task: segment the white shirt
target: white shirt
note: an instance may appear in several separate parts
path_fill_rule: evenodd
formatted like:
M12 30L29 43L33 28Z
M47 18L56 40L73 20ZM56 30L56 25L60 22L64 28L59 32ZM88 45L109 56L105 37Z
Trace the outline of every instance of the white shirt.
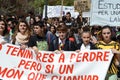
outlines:
M3 36L0 36L0 43L5 42L6 42L6 41Z
M80 50L90 50L90 44L86 45L86 46L83 44L82 43Z
M59 37L59 44L65 44L65 40L67 39L65 39L62 41Z

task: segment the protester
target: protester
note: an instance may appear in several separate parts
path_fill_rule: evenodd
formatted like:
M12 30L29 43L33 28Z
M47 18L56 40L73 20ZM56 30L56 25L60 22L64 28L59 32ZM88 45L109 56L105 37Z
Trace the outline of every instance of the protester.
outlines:
M80 42L81 44L82 38L81 40L81 35L82 31L81 33L81 27L79 27L75 29L74 38L75 36L75 38L77 46Z
M59 25L59 19L58 18L54 18L53 25L57 28Z
M29 26L30 24L30 20L32 16L33 18L34 13L31 11L29 11L27 17L25 19L27 22Z
M16 22L18 21L13 18L8 18L7 21L7 26L9 33L10 37L10 41L12 39L12 35L13 35L15 31L15 27L16 27L18 22Z
M77 19L76 17L77 25L76 23L77 27L84 25L83 24L83 19L81 15L78 15Z
M69 39L67 36L67 27L64 25L60 25L57 27L57 31L59 36L54 40L52 42L50 45L50 46L49 50L52 51L59 50L59 51L63 50L66 51L75 51L76 49L76 45L74 41L70 40Z
M101 26L95 25L93 27L92 25L91 31L92 35L91 38L91 42L93 43L95 43L102 38L100 36L99 33L100 35Z
M82 42L77 45L77 47L78 51L85 50L97 49L95 45L94 44L90 42L91 38L91 32L89 31L83 31L81 34Z
M9 36L7 26L7 24L4 20L0 19L0 44L4 44L9 42Z
M31 30L26 21L22 20L24 21L21 21L19 22L17 27L16 28L15 33L13 35L11 42L13 44L21 46L22 48L26 48L28 44L29 39L31 34Z
M52 44L52 42L56 37L56 27L53 25L51 25L49 31L48 30L46 35L47 41L49 47L51 42Z
M73 25L75 23L72 21L71 14L70 12L67 12L65 18L64 23L65 21L65 24L69 30Z
M35 22L37 23L39 23L43 20L41 20L41 16L40 15L36 15L35 18Z
M33 28L33 27L36 22L35 23L35 19L36 18L32 17L30 19L29 25L32 30Z
M44 26L43 23L36 23L33 27L34 34L30 37L28 44L28 47L33 49L36 53L40 50L48 51L46 50L48 50L48 46L45 35L43 28L44 30Z
M5 20L5 15L1 14L0 17L0 19Z
M112 35L112 31L110 27L108 26L104 26L101 30L101 32L102 40L100 41L96 44L97 48L102 49L111 49L114 54L114 57L113 58L110 66L108 72L106 76L106 79L104 80L117 80L117 75L118 71L117 66L119 65L118 58L118 54L120 54L120 44L116 42L111 40Z

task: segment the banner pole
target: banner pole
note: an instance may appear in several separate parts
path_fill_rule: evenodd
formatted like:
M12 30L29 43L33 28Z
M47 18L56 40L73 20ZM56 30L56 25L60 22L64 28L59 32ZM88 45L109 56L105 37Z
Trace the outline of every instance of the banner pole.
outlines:
M62 21L62 17L63 11L63 4L64 0L61 0L61 8L60 17L60 21Z

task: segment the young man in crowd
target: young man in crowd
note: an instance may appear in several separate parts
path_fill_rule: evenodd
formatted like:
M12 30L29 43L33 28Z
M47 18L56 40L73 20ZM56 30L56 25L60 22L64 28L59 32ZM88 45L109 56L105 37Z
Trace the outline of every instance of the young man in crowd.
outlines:
M67 32L68 30L66 26L64 25L60 25L57 27L58 37L54 40L53 41L50 45L50 46L49 50L52 51L58 50L61 51L61 50L68 51L75 51L76 49L76 45L74 40L70 40L67 36Z

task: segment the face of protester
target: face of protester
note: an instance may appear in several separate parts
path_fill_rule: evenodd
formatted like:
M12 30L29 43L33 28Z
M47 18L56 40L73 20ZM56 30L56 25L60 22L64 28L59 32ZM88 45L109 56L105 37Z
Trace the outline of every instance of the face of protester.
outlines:
M5 29L5 25L4 21L0 21L0 33L4 33L3 32Z
M63 40L66 38L66 34L68 34L64 31L58 31L59 37L62 41Z
M19 27L19 29L20 33L24 34L25 33L27 29L27 25L23 22L20 22Z
M40 21L40 18L36 16L35 19L36 22Z
M66 18L68 21L71 17L70 14L66 14Z
M30 20L30 24L33 24L34 23L34 19L32 17Z
M111 32L109 28L106 28L102 30L102 36L104 41L106 42L111 41Z
M35 27L34 25L34 33L38 35L40 35L42 31L42 28L41 27L36 25Z
M13 28L12 22L10 20L8 23L8 27Z
M50 30L53 34L55 32L55 28L52 26L51 26Z
M90 42L91 34L87 32L83 33L82 33L81 37L83 41L84 45L88 45Z
M4 15L2 15L0 16L3 21L4 19Z

